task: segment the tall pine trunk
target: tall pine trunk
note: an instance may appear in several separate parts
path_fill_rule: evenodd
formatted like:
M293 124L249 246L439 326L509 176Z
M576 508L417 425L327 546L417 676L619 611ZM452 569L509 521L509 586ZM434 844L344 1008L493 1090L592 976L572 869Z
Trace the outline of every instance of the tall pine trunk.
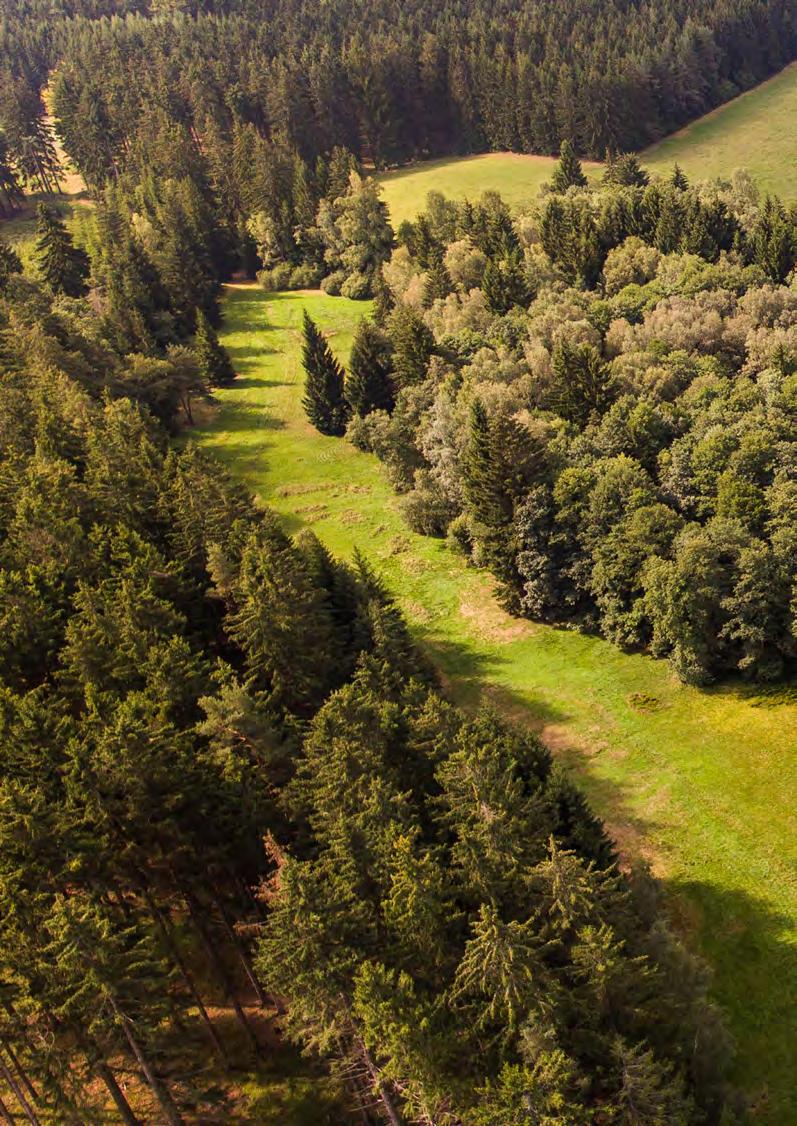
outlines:
M97 1073L103 1081L111 1096L120 1114L125 1126L141 1126L140 1120L135 1116L110 1067L104 1061L95 1065Z
M169 1126L183 1126L183 1120L165 1084L159 1079L142 1047L135 1036L132 1023L125 1013L118 1006L114 997L109 994L108 999L133 1053L140 1066L149 1085L155 1095Z
M213 1045L225 1068L229 1067L229 1059L213 1023L210 1018L188 968L180 952L169 921L154 901L146 888L142 886L142 892L162 937L166 948L179 971L188 991L198 1010Z

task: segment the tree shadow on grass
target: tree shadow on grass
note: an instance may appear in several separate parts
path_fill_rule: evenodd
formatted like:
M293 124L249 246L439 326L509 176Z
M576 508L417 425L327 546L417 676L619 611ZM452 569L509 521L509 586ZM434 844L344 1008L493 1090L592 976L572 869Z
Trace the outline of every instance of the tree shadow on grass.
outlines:
M690 948L702 954L712 971L712 995L719 1002L738 1047L734 1076L749 1102L756 1122L797 1126L797 1070L793 1065L797 1033L797 946L794 939L794 919L740 890L688 880L660 878L673 925ZM624 861L644 859L651 853L647 843L661 827L650 815L640 816L633 803L633 778L626 783L602 775L593 767L602 750L594 750L559 728L571 717L534 694L519 694L499 684L503 660L500 654L482 652L420 630L418 638L442 674L444 692L469 711L486 702L509 720L539 732L552 725L557 729L553 740L547 739L557 760L563 763L583 787L593 809L605 822Z
M695 881L672 879L663 882L676 927L690 946L704 956L712 971L711 991L724 1013L736 1043L735 1079L749 1101L752 1121L782 1126L797 1124L797 1069L794 1065L797 1042L797 947L794 940L794 918L773 909L772 905L743 891Z

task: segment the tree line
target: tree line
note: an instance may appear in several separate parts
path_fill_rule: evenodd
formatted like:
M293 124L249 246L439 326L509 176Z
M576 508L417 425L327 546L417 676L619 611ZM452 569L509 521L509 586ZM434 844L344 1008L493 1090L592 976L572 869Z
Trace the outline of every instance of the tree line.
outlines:
M565 4L461 3L391 5L335 0L323 8L293 0L227 0L209 5L194 1L79 0L59 7L5 0L0 8L0 129L10 158L0 163L38 191L58 187L58 168L42 90L52 78L52 105L65 149L94 193L125 173L140 185L151 169L159 180L182 175L188 159L195 185L211 185L216 220L240 235L256 214L264 212L287 239L296 225L306 225L307 192L316 204L325 193L325 168L337 148L380 168L424 157L491 150L554 153L562 136L571 138L578 152L595 157L640 148L766 78L794 58L797 40L788 0L656 0L646 5L573 0Z
M348 373L335 362L316 326L306 325L307 415L322 432L341 434L382 457L415 531L448 537L453 547L496 574L507 608L535 618L598 631L621 646L669 657L680 676L697 684L738 672L757 679L778 678L793 668L797 649L795 530L797 526L797 300L793 284L797 262L797 211L773 197L762 198L745 173L726 183L691 186L681 171L652 182L634 157L612 155L601 183L589 188L571 145L565 143L550 189L535 206L514 219L497 194L457 205L432 192L425 213L398 229L398 245L375 279L374 317L358 330Z

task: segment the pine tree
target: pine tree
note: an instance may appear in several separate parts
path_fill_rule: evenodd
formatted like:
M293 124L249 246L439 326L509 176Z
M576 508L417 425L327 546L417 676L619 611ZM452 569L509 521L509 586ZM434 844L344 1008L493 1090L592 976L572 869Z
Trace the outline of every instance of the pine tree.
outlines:
M22 266L21 261L15 250L0 239L0 294L4 291L11 276L22 272Z
M37 207L37 231L36 256L42 276L54 293L75 297L83 296L87 289L86 282L89 272L89 258L83 250L74 246L72 238L58 212L41 203Z
M442 256L439 252L433 255L430 267L424 281L422 301L424 308L428 308L432 306L435 300L447 297L454 289L453 282L443 260Z
M372 285L373 302L372 311L374 322L381 327L385 326L395 305L395 300L389 286L385 280L381 267L375 273Z
M220 343L216 332L204 311L198 307L196 317L196 333L194 341L194 350L198 359L200 377L208 388L229 386L235 378L236 374L227 351Z
M552 176L551 185L552 192L563 193L572 186L585 187L588 182L583 172L581 164L570 141L563 140L560 147L560 158Z
M403 303L395 307L390 319L388 333L394 349L393 368L397 389L422 382L426 377L428 363L434 349L434 337L425 322L412 306Z
M687 190L689 186L688 180L685 174L677 163L674 166L669 182L671 186L681 191Z
M533 295L523 269L522 253L519 248L512 251L500 261L490 259L487 264L481 286L489 308L500 316L505 315L511 308L527 306Z
M304 339L302 357L306 379L303 403L308 419L323 435L341 436L345 431L348 413L344 390L344 373L318 328L305 309L303 324Z
M585 425L593 412L602 413L609 405L612 398L609 369L595 347L587 343L572 345L567 340L560 340L555 346L552 360L555 379L551 394L551 405L562 417L581 426Z
M346 399L353 414L363 417L375 410L392 411L395 402L391 376L391 351L389 342L384 334L372 324L363 319L358 326L353 342L345 388Z

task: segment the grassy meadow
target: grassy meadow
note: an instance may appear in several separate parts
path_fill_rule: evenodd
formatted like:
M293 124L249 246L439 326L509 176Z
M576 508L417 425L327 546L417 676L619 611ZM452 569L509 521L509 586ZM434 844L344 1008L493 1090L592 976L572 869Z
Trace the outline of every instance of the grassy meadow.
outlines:
M280 513L291 531L310 526L334 552L347 557L358 545L387 579L419 639L429 648L451 694L465 706L486 698L514 720L531 725L576 771L626 856L647 858L664 881L674 922L714 967L714 992L725 1008L738 1043L737 1079L753 1101L757 1122L797 1125L797 1080L792 1057L797 990L797 822L793 801L797 780L797 687L762 692L738 686L704 692L678 684L665 664L641 655L627 655L597 638L509 618L495 602L488 577L472 569L440 541L414 535L403 523L398 503L377 461L342 440L320 436L305 420L301 406L302 374L299 357L302 309L306 306L345 361L363 304L315 293L265 294L257 286L231 286L226 290L224 339L240 375L234 386L222 392L193 436Z
M536 200L543 184L550 179L557 160L553 157L504 152L462 157L444 158L406 166L377 176L383 188L383 197L389 208L392 223L396 228L403 220L412 220L423 207L428 192L437 191L452 199L474 199L487 190L497 191L514 210ZM583 165L589 178L597 176L601 165L587 162Z
M710 113L640 154L641 163L651 171L667 173L677 162L691 179L728 178L737 168L745 168L750 172L763 192L773 192L789 200L797 200L797 63L793 63L773 78Z
M774 192L789 200L797 199L797 62L768 81L728 103L639 154L641 162L649 171L666 175L677 162L691 179L729 178L736 169L745 168L751 173L763 192ZM555 158L511 153L492 153L477 156L434 160L382 174L379 178L394 225L414 217L423 207L427 193L434 189L453 199L474 198L487 189L498 191L514 209L535 200L543 183L550 179ZM602 165L587 162L584 166L589 179L597 177Z

